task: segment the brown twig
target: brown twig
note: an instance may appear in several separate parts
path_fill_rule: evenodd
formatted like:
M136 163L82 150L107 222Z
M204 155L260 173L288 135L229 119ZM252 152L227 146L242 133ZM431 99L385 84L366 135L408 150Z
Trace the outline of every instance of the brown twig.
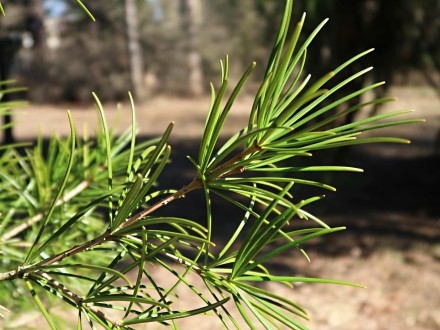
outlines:
M109 229L103 234L90 241L84 243L73 247L52 257L43 260L33 265L19 269L4 273L0 273L0 281L5 280L11 280L23 276L26 272L26 268L34 267L47 266L61 261L66 258L102 244L107 241L111 241L115 240L118 230L126 227L144 218L156 210L170 203L183 197L188 193L203 187L202 181L198 178L195 178L192 182L173 194L161 200L143 211L132 216L126 220L116 229L112 233ZM252 146L231 158L231 159L211 171L211 174L219 173L217 178L222 178L229 175L243 172L245 168L241 167L233 168L225 172L221 173L222 170L240 161L249 155L262 149L261 148L256 141ZM66 201L66 197L62 200ZM73 196L68 195L72 198Z
M112 240L109 229L105 233L98 237L80 245L75 246L65 251L47 259L43 260L32 266L34 267L45 266L50 265L57 262L61 262L63 259L92 248L93 247L98 246L102 244L107 241L111 241Z
M12 280L19 277L20 273L20 269L16 269L8 272L2 273L0 273L0 281L7 280Z
M250 147L243 151L239 153L224 163L220 165L211 171L210 170L210 175L213 175L219 177L217 178L222 178L229 175L237 173L242 173L244 170L244 168L240 167L238 169L236 168L231 169L228 171L222 173L222 169L223 170L238 162L242 160L247 156L256 152L262 150L257 141L253 141L255 142Z
M143 211L129 218L121 224L119 228L123 228L128 226L136 222L150 214L161 207L166 205L175 200L179 199L183 197L188 193L194 190L202 188L202 182L196 177L192 182L175 193L162 200Z
M32 266L33 267L47 266L61 261L66 258L92 248L100 245L107 241L113 241L115 236L112 236L112 232L108 229L105 233L88 242L75 246L52 257L43 260ZM118 229L123 228L140 220L159 208L169 203L182 197L189 192L202 187L201 183L198 179L194 179L191 183L175 193L153 205L149 208L127 219ZM4 273L0 273L0 281L5 280L11 280L23 276L26 272L27 267Z
M82 301L82 298L67 288L61 283L57 281L52 277L46 273L41 270L37 270L32 272L32 275L36 275L39 276L44 279L55 289L61 292L72 301L77 305L80 305ZM29 277L27 273L24 277Z
M83 302L83 298L77 295L77 294L70 290L62 284L46 273L40 270L37 270L32 272L33 275L39 276L45 280L51 287L64 295L64 297L68 298L78 306L82 306L88 309L100 317L106 320L112 324L116 327L120 327L120 322L113 319L109 316L100 310L88 304Z
M62 284L40 269L25 271L31 267L36 267L47 266L61 261L66 258L102 244L108 241L114 241L118 238L117 235L118 230L131 225L144 218L158 209L170 203L183 197L188 193L203 187L203 183L199 178L195 178L192 182L173 194L165 198L143 211L134 215L127 219L117 228L112 232L109 228L106 232L92 240L76 246L54 256L43 260L36 264L21 268L5 273L0 273L0 281L33 276L38 276L46 281L54 289L63 294L66 298L71 300L74 304L83 308L87 309L101 318L109 322L116 328L120 328L121 322L114 320L109 316L100 310L84 302L82 297L71 291ZM252 146L231 158L211 171L209 175L217 176L217 179L245 171L243 166L229 168L229 170L222 171L241 161L247 156L262 149L256 141ZM43 218L43 213L40 213L19 226L8 232L3 235L0 240L5 240L10 239L30 226ZM193 270L200 275L202 272L202 268L167 252L162 252L166 257ZM71 199L82 191L90 184L87 180L83 182L57 202L57 206ZM129 235L123 235L132 239L138 239Z
M201 183L196 178L188 185L166 198L160 201L149 208L129 218L116 229L113 233L108 229L105 233L98 237L92 240L82 244L75 246L70 249L47 259L43 260L33 266L46 266L54 263L59 262L66 258L91 248L102 244L107 241L112 241L114 240L112 235L117 233L117 230L123 228L140 220L145 217L159 208L168 204L169 203L182 197L189 192L202 187Z

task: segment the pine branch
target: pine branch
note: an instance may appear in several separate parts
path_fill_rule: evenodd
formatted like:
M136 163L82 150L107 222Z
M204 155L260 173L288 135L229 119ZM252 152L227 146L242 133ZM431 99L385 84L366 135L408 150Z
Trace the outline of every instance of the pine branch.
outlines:
M102 311L89 304L83 302L83 298L78 295L69 289L64 285L56 280L48 274L40 270L37 270L32 272L32 277L38 276L45 280L50 287L56 292L60 293L66 298L73 302L78 308L82 307L88 309L101 318L106 320L111 323L114 327L118 328L121 322L114 319ZM24 274L23 278L29 277L31 274Z

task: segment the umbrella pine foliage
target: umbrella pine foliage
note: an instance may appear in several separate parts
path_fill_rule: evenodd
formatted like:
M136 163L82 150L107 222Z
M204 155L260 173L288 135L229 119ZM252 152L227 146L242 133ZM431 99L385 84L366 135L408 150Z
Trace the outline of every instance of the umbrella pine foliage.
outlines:
M135 126L135 106L130 94L132 125L122 136L116 136L106 123L105 113L98 97L94 95L102 126L95 140L77 136L72 118L68 113L71 130L69 139L52 137L45 151L41 139L33 146L2 145L0 160L0 264L1 310L14 310L16 303L32 298L52 329L57 328L57 318L50 311L50 306L60 303L78 312L77 328L129 329L139 324L156 322L176 329L176 319L209 313L219 318L226 328L249 327L306 329L307 312L298 304L268 290L260 283L277 282L291 289L295 283L306 282L361 286L353 283L338 280L280 275L272 272L266 264L281 253L294 249L307 258L301 244L317 237L340 231L343 227L332 228L308 211L321 195L298 201L291 188L297 185L311 185L327 190L335 190L332 186L304 178L303 171L338 171L361 172L361 169L343 166L294 166L298 157L310 157L321 150L365 143L382 142L409 143L406 139L391 137L362 137L361 132L419 121L394 119L407 111L387 113L340 125L340 118L368 106L390 102L392 98L375 99L344 108L345 103L379 86L382 82L370 84L354 92L348 88L351 82L371 71L368 67L351 76L341 75L346 67L362 60L372 49L349 59L320 78L314 79L304 73L307 49L327 21L322 22L309 36L301 37L305 14L294 27L290 23L293 1L287 0L284 14L265 73L251 108L247 126L222 143L220 139L225 121L256 63L251 63L235 86L231 86L228 76L229 58L221 60L222 72L218 86L211 85L211 99L198 154L187 158L194 166L194 178L182 188L158 189L155 183L160 180L172 154L172 146L169 141L174 124L170 123L160 138L137 142ZM212 208L213 197L223 199L233 208L239 208L243 215L237 222L236 230L223 246L217 246L213 238L213 224L219 220ZM197 190L204 191L205 204L195 206L206 209L206 224L178 216L160 216L157 211ZM179 286L188 287L199 303L184 309L175 307L176 291ZM167 288L160 283L152 266L165 270L174 281ZM2 102L0 112L6 113L17 104ZM7 87L0 94L17 91L10 82L3 82ZM190 272L201 279L199 287L189 280ZM234 307L243 320L238 320L230 314ZM307 221L308 226L297 228L296 223ZM92 18L83 3L78 2Z

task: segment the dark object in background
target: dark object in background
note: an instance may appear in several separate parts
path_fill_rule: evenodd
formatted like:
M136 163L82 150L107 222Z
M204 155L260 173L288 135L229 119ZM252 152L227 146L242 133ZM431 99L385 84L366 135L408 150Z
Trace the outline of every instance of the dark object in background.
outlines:
M15 58L22 47L26 44L27 47L34 47L41 44L43 40L44 26L42 19L35 13L29 9L30 1L24 1L23 5L17 4L8 6L8 10L12 10L14 6L15 15L2 17L0 23L0 81L11 80L11 71ZM7 144L14 142L13 131L13 127L8 125L13 121L10 113L3 115L3 124L7 126L3 131L3 142ZM9 101L11 97L9 94L4 94L0 101L3 102ZM1 85L0 88L2 90L8 87L5 85Z
M11 33L5 36L0 36L0 81L4 81L9 79L10 71L14 57L22 46L22 40L20 35L14 34ZM7 126L5 128L3 131L3 142L7 144L14 142L12 127L7 125L12 122L12 118L11 114L4 114L3 117L3 124ZM4 94L0 101L3 102L9 101L11 95L7 94ZM0 85L0 89L2 90L7 88L7 85Z

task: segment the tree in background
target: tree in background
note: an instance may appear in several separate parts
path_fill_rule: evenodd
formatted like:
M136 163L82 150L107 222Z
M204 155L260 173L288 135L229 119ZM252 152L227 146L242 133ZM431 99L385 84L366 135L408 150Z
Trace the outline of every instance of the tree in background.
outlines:
M202 11L201 0L180 0L180 12L182 28L184 32L184 45L186 46L182 55L186 60L187 64L189 93L193 96L199 96L203 94L204 86L202 65L202 61L200 53L200 39L202 16Z
M26 47L31 56L28 60L29 65L38 62L44 66L43 54L45 45L44 38L44 27L43 29L44 14L43 5L41 0L24 0L20 1L15 1L10 6L11 16L3 17L0 21L0 81L4 81L10 79L14 74L15 59L20 50ZM5 127L3 134L3 141L10 143L13 141L13 135L11 123L12 119L11 113L7 112L3 116L3 123ZM10 100L11 94L3 92L8 88L8 84L0 84L1 99L4 103ZM28 49L32 47L32 52Z
M253 59L264 62L269 56L267 50L272 40L282 13L282 2L263 0L212 0L127 0L124 4L135 8L139 26L127 26L122 19L127 12L114 0L96 0L88 5L98 19L94 24L82 16L73 1L57 0L68 9L62 16L44 13L41 0L21 2L31 4L26 11L35 17L42 17L46 27L52 25L59 36L59 45L55 48L46 49L38 48L20 52L13 74L25 77L31 87L30 100L86 101L89 97L88 90L97 90L103 99L123 99L126 85L141 86L147 80L147 91L153 95L159 93L197 96L208 91L208 83L214 80L219 72L217 59L226 51L234 61L230 69L231 77L238 78L250 59L249 48L256 50ZM402 0L397 7L392 1L366 0L297 0L295 7L295 15L307 10L309 21L316 24L326 17L332 17L327 31L319 36L319 40L310 56L315 56L306 69L315 76L321 74L324 69L339 63L357 52L376 47L371 60L377 71L369 75L367 79L403 82L416 78L440 90L440 35L439 30L440 2L436 0ZM38 87L38 82L43 78L52 82L51 88L43 90ZM94 59L104 53L113 55L98 63ZM88 66L79 62L79 54L86 54ZM258 67L254 82L263 75L263 67ZM38 59L39 66L33 66L30 58ZM386 89L378 89L378 95L386 94ZM192 88L182 89L182 81ZM29 20L28 25L35 27L35 21ZM109 77L109 81L103 81L100 77ZM135 94L140 94L145 88L140 88ZM21 6L20 1L10 7ZM309 32L313 23L305 27ZM39 39L45 39L48 35L40 35ZM38 52L44 53L44 62ZM338 46L330 49L329 44ZM412 73L404 76L403 71ZM359 85L366 83L360 80Z
M64 16L57 18L58 24L57 28L60 32L60 46L53 50L51 77L52 97L57 100L84 101L90 99L90 90L96 91L105 100L111 99L118 100L125 97L127 86L131 86L130 59L128 51L127 34L124 6L120 7L120 1L112 0L99 0L91 2L89 8L94 14L96 22L91 21L72 1L65 4L69 7ZM103 54L110 54L104 57Z
M137 100L141 101L145 100L146 94L144 80L144 71L142 55L142 51L139 38L137 11L136 4L136 0L125 0L125 9L127 29L128 48L128 52L130 60L130 71L132 86Z
M427 83L439 90L439 86L432 82L437 80L440 69L440 23L438 19L440 15L440 0L423 0L419 1L405 0L399 2L398 7L393 1L365 0L332 0L326 1L310 0L308 1L300 1L303 10L307 11L309 18L316 23L327 17L332 17L329 26L330 33L319 36L319 41L320 52L316 52L313 64L308 66L308 71L320 75L327 66L337 64L347 56L369 48L374 47L376 51L372 54L371 61L375 68L374 72L367 79L403 82L412 79L411 73L417 71L423 74ZM386 92L383 88L377 90L378 95L382 95ZM338 46L330 49L329 44Z

